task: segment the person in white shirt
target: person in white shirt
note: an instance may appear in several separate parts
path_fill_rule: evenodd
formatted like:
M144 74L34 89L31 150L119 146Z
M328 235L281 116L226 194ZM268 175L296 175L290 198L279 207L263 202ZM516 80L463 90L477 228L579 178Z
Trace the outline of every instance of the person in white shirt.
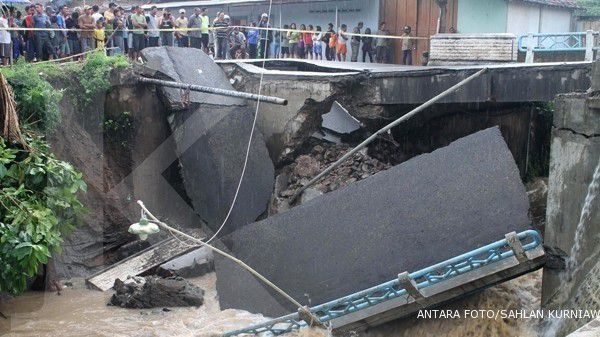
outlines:
M92 8L93 14L91 15L94 20L94 25L99 19L103 18L103 16L100 12L99 14L99 6L97 5L93 5Z
M7 28L9 28L8 20L6 16L6 12L2 11L0 18L0 57L2 65L7 66L9 63L11 56L11 35Z
M323 44L322 40L324 35L320 26L316 26L316 33L312 35L313 45L313 49L314 59L317 60L323 60Z

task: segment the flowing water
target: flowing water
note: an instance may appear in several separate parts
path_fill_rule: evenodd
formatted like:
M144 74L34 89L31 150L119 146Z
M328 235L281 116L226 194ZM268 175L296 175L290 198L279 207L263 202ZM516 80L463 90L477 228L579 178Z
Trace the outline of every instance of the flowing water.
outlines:
M30 292L9 301L0 303L0 311L10 318L0 320L0 336L5 332L7 337L36 337L59 336L63 337L96 336L126 337L149 336L216 336L226 331L243 327L264 320L262 316L236 310L220 311L215 287L216 275L212 273L203 277L189 280L205 289L205 304L199 308L174 308L169 312L163 312L160 308L152 310L126 309L105 306L111 292L104 293L85 289L65 289L59 297L54 293L40 293ZM510 337L516 336L529 337L536 336L537 321L533 320L453 319L411 319L389 323L360 335L368 337L406 336L415 337L435 336ZM451 304L448 308L465 309L515 309L532 310L539 309L541 286L541 273L538 271L489 289L470 297ZM300 337L325 337L329 335L327 331L303 330L293 335Z
M598 254L590 254L584 261L580 261L581 251L585 240L591 238L588 231L591 222L593 202L600 192L600 159L596 167L585 198L580 217L575 233L573 246L566 262L566 269L560 276L560 281L564 288L553 302L558 303L567 303L567 305L562 307L568 308L573 305L569 299L581 297L572 295L574 285L573 279L578 272L580 268ZM555 319L549 322L543 333L544 337L553 337L560 333L562 327L565 323L565 319ZM582 289L577 289L578 294Z

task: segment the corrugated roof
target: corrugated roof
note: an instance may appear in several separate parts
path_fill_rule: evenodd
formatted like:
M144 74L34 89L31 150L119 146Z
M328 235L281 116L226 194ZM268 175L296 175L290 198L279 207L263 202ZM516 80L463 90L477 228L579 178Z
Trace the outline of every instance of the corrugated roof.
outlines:
M535 3L544 5L561 7L570 8L580 8L580 7L575 0L522 0L522 1L531 3Z

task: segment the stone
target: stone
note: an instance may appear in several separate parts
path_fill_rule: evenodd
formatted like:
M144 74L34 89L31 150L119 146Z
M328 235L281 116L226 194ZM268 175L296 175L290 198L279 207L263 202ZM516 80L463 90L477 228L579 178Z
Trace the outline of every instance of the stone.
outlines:
M287 211L246 226L224 238L222 243L230 249L232 254L247 263L304 305L316 305L395 279L401 271L413 272L502 239L507 232L529 230L528 200L513 158L497 127L467 136L431 153L422 155L343 188L323 195ZM238 266L216 255L217 288L221 309L236 308L273 317L298 310Z
M301 155L296 160L296 165L294 169L294 174L300 177L306 177L311 178L319 173L319 168L320 170L319 164L313 157L306 155Z
M201 306L204 302L204 291L197 286L179 277L175 278L161 278L151 276L147 277L131 277L123 281L119 279L115 280L114 288L115 292L110 299L108 305L118 306L125 308L135 308L140 309L145 308L168 307Z
M302 194L300 198L300 202L301 204L305 203L322 195L323 195L323 192L315 188L307 188Z

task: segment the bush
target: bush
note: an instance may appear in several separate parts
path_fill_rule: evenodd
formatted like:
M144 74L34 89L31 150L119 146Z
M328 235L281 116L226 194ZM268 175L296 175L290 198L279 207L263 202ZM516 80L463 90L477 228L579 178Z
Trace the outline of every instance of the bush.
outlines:
M81 67L74 68L75 75L79 82L83 87L85 94L83 96L78 93L74 96L79 100L79 105L88 106L92 103L95 97L99 94L105 92L110 89L110 84L109 77L111 69L122 69L131 66L128 60L125 56L121 55L109 57L104 54L104 52L97 52L88 55L85 61Z
M50 73L55 74L60 72L57 65L48 63L46 64L33 65L20 59L14 66L0 70L5 76L8 82L12 87L14 92L14 96L17 103L19 116L22 123L36 124L38 128L46 132L52 131L60 121L60 113L59 104L63 96L62 91L54 89L50 83L44 77L46 73Z
M26 138L31 150L8 146L4 140L0 137L0 292L18 294L26 290L26 279L35 275L40 265L47 263L51 253L59 251L64 236L74 229L78 217L85 210L77 196L78 191L86 191L86 186L82 179L82 174L76 171L71 164L56 159L45 141L31 133L27 133Z

